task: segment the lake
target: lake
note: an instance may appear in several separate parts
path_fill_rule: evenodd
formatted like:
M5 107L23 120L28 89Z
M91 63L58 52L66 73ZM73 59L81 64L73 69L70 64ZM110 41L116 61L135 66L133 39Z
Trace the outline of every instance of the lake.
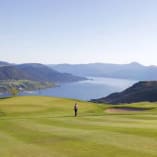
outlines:
M84 100L88 100L103 97L114 92L119 92L129 87L138 81L132 80L123 79L107 78L93 77L89 77L90 80L88 80L77 82L62 84L60 86L53 88L46 89L37 91L27 92L22 93L21 95L36 95L53 96L78 99Z

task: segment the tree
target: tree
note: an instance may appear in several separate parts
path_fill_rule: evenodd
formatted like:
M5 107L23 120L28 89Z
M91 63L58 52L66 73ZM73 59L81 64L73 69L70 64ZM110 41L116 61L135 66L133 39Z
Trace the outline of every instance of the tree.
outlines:
M15 87L10 87L9 89L9 93L13 96L17 96L19 94L19 90Z

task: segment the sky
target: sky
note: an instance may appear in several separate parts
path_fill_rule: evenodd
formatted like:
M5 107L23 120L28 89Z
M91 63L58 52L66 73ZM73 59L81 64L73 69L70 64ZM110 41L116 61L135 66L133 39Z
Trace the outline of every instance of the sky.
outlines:
M121 64L135 61L145 65L157 65L157 0L0 0L0 60L14 63L35 62L48 64L71 63L92 63L96 62L113 63L117 63Z

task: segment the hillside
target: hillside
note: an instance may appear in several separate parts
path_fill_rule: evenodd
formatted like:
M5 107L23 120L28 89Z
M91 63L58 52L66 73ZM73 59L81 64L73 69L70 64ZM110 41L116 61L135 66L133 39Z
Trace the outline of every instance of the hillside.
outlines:
M3 66L1 67L0 68L0 80L26 80L31 79L29 75L23 71L19 69L15 66Z
M32 63L34 64L27 64L13 65L1 66L0 69L0 80L29 80L43 82L50 82L61 83L77 81L83 80L86 78L82 77L76 76L70 74L58 72L42 64Z
M100 63L82 64L66 64L52 65L48 65L52 68L58 71L63 72L67 72L75 75L86 76L103 77L122 78L126 79L143 80L156 80L157 78L157 67L155 66L144 66L136 62L133 62L129 64L116 64Z
M75 76L71 74L66 73L62 73L52 69L42 64L33 63L31 64L21 64L16 66L18 69L24 71L28 76L29 74L30 79L32 80L45 82L46 81L50 82L63 83L67 82L80 81L86 79L83 77Z
M133 104L134 107L145 108L151 107L153 109L146 111L133 113L113 113L105 112L109 109L113 109L111 105L100 105L82 101L68 99L62 99L54 97L26 96L22 97L16 97L4 99L0 99L0 138L1 136L0 145L0 155L3 157L34 157L38 156L43 157L127 157L157 157L157 134L156 130L157 122L157 105L154 103ZM79 108L79 117L73 117L73 106L76 101L78 102Z
M6 80L4 81L0 81L0 93L8 93L9 90L14 87L15 88L20 90L20 92L23 91L29 91L43 89L47 88L51 88L55 86L55 84L48 82L42 82L27 80Z
M119 93L115 93L111 94L108 96L103 98L97 99L93 99L92 102L105 103L114 104L131 103L144 101L155 102L157 101L157 81L142 81L135 84L131 87Z

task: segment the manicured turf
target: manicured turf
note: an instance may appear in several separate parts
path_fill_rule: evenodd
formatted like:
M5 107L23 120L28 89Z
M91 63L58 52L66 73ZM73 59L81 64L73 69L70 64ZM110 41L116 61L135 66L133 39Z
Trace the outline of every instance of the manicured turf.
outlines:
M129 105L125 105L125 107L147 108L147 110L136 112L109 113L105 111L110 106L106 105L94 104L86 102L77 101L79 105L79 117L73 117L73 106L76 100L64 99L49 97L27 96L22 97L17 97L5 99L0 99L0 156L3 157L157 157L157 104L153 103L141 103ZM123 107L120 104L118 108Z

